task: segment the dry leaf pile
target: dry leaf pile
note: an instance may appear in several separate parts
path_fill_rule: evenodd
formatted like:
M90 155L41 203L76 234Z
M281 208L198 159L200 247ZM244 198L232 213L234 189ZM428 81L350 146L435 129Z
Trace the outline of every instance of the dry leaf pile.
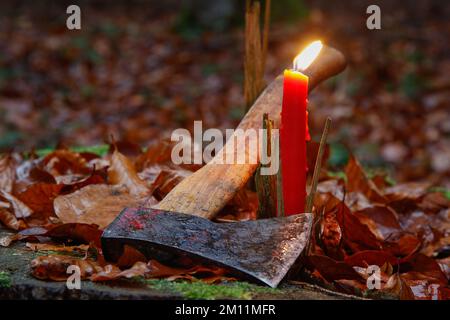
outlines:
M153 5L137 2L130 5L122 0L103 7L84 2L83 29L75 34L66 32L64 21L59 22L66 9L65 5L43 6L39 3L21 4L3 1L0 6L0 61L0 151L14 147L20 151L56 145L60 140L68 145L95 145L104 142L111 134L144 145L179 128L193 129L193 120L202 120L204 128L236 128L246 107L243 95L244 22L220 32L214 32L209 28L197 31L195 36L184 36L192 30L188 23L184 34L177 24L186 12L163 1L153 1ZM291 64L300 49L310 41L318 39L341 50L350 62L346 72L318 87L310 97L310 126L313 137L321 132L326 117L332 116L333 124L329 141L348 145L362 162L377 166L387 163L397 181L413 181L425 179L450 187L450 77L449 45L450 23L446 1L422 1L420 6L404 5L399 1L383 1L385 19L389 21L379 33L367 29L361 5L358 1L347 1L331 6L325 1L306 1L306 10L295 22L288 22L286 14L300 13L300 9L288 12L289 4L272 0L272 18L268 45L265 81L270 81ZM236 8L235 17L243 16L244 0Z
M103 259L100 238L102 230L127 206L151 206L157 203L177 184L200 166L176 166L170 163L171 143L163 141L152 145L144 152L130 142L118 141L103 158L91 153L77 153L61 148L41 158L32 155L26 158L18 154L7 154L0 158L0 183L2 187L0 197L0 221L7 227L18 232L0 239L0 245L7 246L16 241L26 241L29 249L52 253L39 257L32 261L32 274L39 279L60 281L67 278L66 270L69 265L79 265L84 280L104 281L138 276L193 280L200 278L209 283L232 279L224 269L202 265L193 261L175 261L170 267L153 260L149 261L139 252L128 246L116 264L110 264ZM315 221L311 250L305 260L305 271L293 277L317 282L334 290L370 297L414 299L448 299L450 291L448 285L450 269L449 251L450 243L450 201L443 193L434 191L428 182L389 185L385 176L375 175L370 180L355 157L351 158L341 175L331 174L324 167L314 202ZM256 193L248 188L240 192L223 210L215 220L222 222L256 219L258 205ZM367 290L367 280L370 276L366 268L374 264L380 268L381 290ZM316 144L310 143L310 163L316 158Z
M319 283L337 291L376 298L425 299L450 299L449 281L450 261L449 255L450 241L450 200L442 192L434 192L429 183L407 183L389 186L384 176L375 176L369 179L356 159L352 156L345 169L345 178L337 180L324 175L318 186L318 192L314 200L316 220L314 227L311 251L305 262L308 270L307 275ZM380 267L380 285L378 289L369 290L367 284L374 279L370 266Z
M198 277L209 283L234 279L227 276L226 270L216 267L206 266L190 261L179 261L177 268L165 266L153 260L149 261L140 253L129 246L115 265L109 264L103 259L100 239L101 233L125 207L151 206L157 203L178 183L190 174L195 167L179 167L170 163L170 142L163 142L149 147L146 152L131 143L120 141L111 146L109 154L102 158L92 153L78 153L63 149L58 149L44 157L39 158L32 154L27 157L16 153L3 155L0 160L0 220L3 225L18 232L1 238L0 245L8 246L15 241L28 241L27 247L33 250L53 253L39 257L32 261L33 276L42 279L61 281L67 279L67 266L78 265L82 272L82 278L94 281L102 281L140 276L147 277L163 277L170 280L181 279L194 280ZM246 210L246 193L237 197L227 208L228 212L236 212L237 217L249 219L249 215L254 214L255 208ZM239 210L235 207L240 204Z

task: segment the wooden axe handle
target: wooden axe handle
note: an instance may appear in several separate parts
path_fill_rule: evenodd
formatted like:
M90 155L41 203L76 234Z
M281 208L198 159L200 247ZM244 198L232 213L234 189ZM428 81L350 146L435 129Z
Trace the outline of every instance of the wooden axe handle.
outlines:
M257 168L259 164L216 164L213 160L177 185L156 207L158 209L195 215L211 219L222 209L249 180ZM262 127L262 118L264 113L268 113L270 118L276 123L280 123L280 111L282 103L283 83L283 76L280 75L268 86L254 103L237 128L245 130L251 128L258 130ZM322 81L339 73L345 68L346 62L342 53L330 47L324 46L319 55L310 67L304 72L309 78L309 92ZM237 148L233 151L237 154L248 152L247 148Z

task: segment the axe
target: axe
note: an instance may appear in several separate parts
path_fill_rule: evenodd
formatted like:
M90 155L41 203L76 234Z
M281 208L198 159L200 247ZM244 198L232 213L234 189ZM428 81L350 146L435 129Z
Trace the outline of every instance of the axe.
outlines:
M147 257L156 258L162 262L171 261L178 257L186 256L227 268L231 272L248 280L273 287L277 286L300 256L306 247L312 226L313 218L311 213L302 213L291 216L240 222L216 223L211 221L216 215L250 179L257 168L259 164L217 164L214 159L177 185L159 204L152 208L125 208L104 231L101 239L104 255L107 260L116 261L122 254L124 245L129 245L139 250ZM261 129L263 113L268 113L270 118L279 124L282 101L283 77L279 75L262 93L239 124L238 129ZM338 50L324 46L316 59L303 73L309 77L309 91L325 80L341 72L346 66L345 58ZM234 149L235 155L249 152L246 147L238 146Z

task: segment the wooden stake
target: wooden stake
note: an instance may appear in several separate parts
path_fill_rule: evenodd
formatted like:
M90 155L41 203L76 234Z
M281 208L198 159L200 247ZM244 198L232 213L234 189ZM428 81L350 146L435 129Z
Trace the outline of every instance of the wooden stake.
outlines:
M265 3L264 23L263 28L262 50L262 70L264 76L265 65L267 60L268 44L269 30L270 26L271 6L271 0L266 0Z
M281 151L280 149L279 158L279 169L277 175L277 182L276 186L277 198L277 216L281 217L285 217L284 204L283 192L282 179L282 172L281 155Z
M270 18L270 0L265 3L264 23L263 30L261 30L260 21L260 2L247 0L246 3L245 26L245 46L244 69L244 93L246 108L246 112L250 108L256 99L265 88L264 75L268 45L268 38Z
M259 202L258 214L258 218L270 218L276 216L276 183L274 175L260 175L261 167L266 167L267 165L261 164L258 169L255 176L255 184ZM272 135L273 121L269 119L268 115L266 112L263 116L263 128L266 134L263 136L262 147L265 151L268 157L270 157L272 152L271 147L272 139Z
M331 123L331 119L329 116L326 120L323 132L321 138L317 156L313 175L311 188L309 196L307 198L307 203L305 208L305 212L312 212L313 203L315 194L317 189L318 182L320 175L322 160L325 147L329 130Z

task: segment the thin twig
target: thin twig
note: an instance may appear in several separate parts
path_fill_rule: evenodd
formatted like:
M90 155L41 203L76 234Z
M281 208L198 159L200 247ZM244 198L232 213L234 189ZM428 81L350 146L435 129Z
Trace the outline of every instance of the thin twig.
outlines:
M329 130L331 123L331 119L329 116L326 120L323 132L321 138L318 152L315 165L310 193L307 199L307 203L306 205L305 212L312 212L313 203L320 175L321 168L323 155L326 143Z

